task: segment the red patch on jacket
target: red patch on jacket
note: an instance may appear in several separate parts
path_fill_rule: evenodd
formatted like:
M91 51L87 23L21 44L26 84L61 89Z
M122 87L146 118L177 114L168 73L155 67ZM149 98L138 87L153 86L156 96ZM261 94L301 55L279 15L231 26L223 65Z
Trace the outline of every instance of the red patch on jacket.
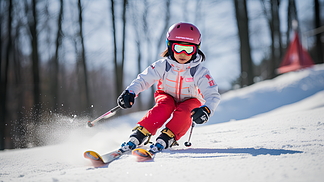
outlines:
M215 84L214 80L213 80L209 74L206 74L205 77L209 80L209 84L210 86L214 86Z

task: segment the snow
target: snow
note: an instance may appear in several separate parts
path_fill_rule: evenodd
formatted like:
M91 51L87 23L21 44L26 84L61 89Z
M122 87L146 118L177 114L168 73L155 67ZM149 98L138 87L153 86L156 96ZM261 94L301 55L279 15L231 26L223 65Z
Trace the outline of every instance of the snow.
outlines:
M238 90L231 91L223 95L222 98L221 103L217 109L216 108L215 116L209 124L224 122L235 119L236 120L249 118L258 114L268 112L279 107L297 102L318 92L324 90L324 72L323 65L315 66L309 69L302 70L297 72L291 72L280 76L274 79L261 82L245 88Z
M7 150L0 152L0 181L157 181L247 181L306 181L319 182L324 180L324 69L324 65L317 65L312 68L282 75L272 80L264 81L248 87L223 94L223 99L217 111L207 124L194 127L191 141L192 145L189 149L182 144L188 140L188 133L178 142L181 145L157 154L154 161L138 163L131 155L127 155L113 162L104 168L93 168L88 160L83 158L83 152L87 150L94 150L100 153L104 153L118 148L121 143L127 139L132 129L145 112L140 112L109 120L92 128L81 127L71 128L67 131L59 127L55 127L55 132L43 132L43 136L61 143L42 147L23 149ZM86 121L80 119L75 121L81 123Z

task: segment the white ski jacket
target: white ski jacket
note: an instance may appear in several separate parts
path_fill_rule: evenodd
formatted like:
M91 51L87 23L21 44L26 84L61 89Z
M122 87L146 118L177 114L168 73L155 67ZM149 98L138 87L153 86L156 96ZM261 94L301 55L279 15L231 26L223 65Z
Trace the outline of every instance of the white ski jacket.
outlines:
M202 105L206 105L211 111L211 117L214 112L220 101L220 95L218 92L218 86L212 78L208 69L200 65L202 57L197 53L197 58L189 63L185 64L181 64L171 59L170 57L161 59L155 62L148 67L134 79L131 83L126 89L138 95L141 92L151 87L154 83L158 82L157 89L162 91L173 96L176 102L181 102L191 98L196 98L200 101Z

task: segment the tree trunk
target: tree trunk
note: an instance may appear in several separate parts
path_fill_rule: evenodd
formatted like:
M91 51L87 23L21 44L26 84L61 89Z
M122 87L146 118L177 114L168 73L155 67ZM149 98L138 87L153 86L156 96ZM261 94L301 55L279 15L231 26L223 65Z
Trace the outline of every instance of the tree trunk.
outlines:
M87 111L90 116L92 115L91 112L90 102L89 95L88 83L87 74L87 68L85 54L85 50L83 34L82 23L83 25L82 15L82 11L81 0L78 0L79 16L79 30L80 30L79 34L81 41L81 48L82 46L81 55L81 63L83 75L84 87L85 106L87 109Z
M271 25L272 47L272 60L271 65L272 63L271 69L271 73L270 78L274 78L277 74L276 69L279 67L283 52L282 50L281 35L280 29L279 12L279 0L272 0L271 3L271 21L269 22Z
M279 66L281 58L283 57L282 42L280 27L279 9L280 5L280 0L274 0L272 2L274 6L273 10L274 24L274 29L276 33L276 39L277 43L276 43L279 47L277 51L277 59L275 65L276 63L276 69Z
M115 89L116 99L122 91L121 88L120 90L121 86L119 82L119 68L117 60L117 45L116 28L115 16L114 7L114 0L111 0L111 8L112 20L113 34L113 38L114 44L113 42L114 48L114 59L115 77Z
M166 0L165 2L166 10L165 14L164 27L160 35L160 36L157 47L158 52L162 52L164 50L161 50L161 46L165 45L166 33L167 32L170 25L170 4L171 4L170 0ZM157 55L156 59L158 59L159 55Z
M39 63L38 48L38 44L37 25L37 15L36 4L36 0L33 0L32 3L33 20L30 24L30 29L32 40L31 39L32 53L32 61L33 65L32 66L33 78L34 98L34 112L33 112L36 117L34 119L35 123L39 123L39 118L41 106L40 103L40 99L41 93L40 86Z
M5 98L3 91L4 86L2 80L3 78L2 73L2 61L3 63L2 54L2 42L3 44L2 37L2 24L3 20L2 13L0 15L0 150L4 150L5 146L4 134L5 130L5 113L6 113L4 109L5 107L4 97ZM0 12L3 12L2 5L2 0L0 0Z
M119 89L120 93L124 88L123 83L123 75L125 74L123 74L125 58L125 49L126 33L126 20L127 4L127 0L124 0L123 3L123 13L122 17L123 21L123 30L122 47L122 58L120 68L119 81L120 83L119 82L120 89L119 87L120 91Z
M238 31L240 42L240 49L241 69L241 87L250 85L254 83L253 79L254 77L253 64L251 56L251 52L249 38L249 31L247 11L246 0L234 0L236 16Z
M268 19L269 27L270 27L271 39L271 56L268 68L268 72L269 72L268 78L270 79L274 78L276 73L275 70L276 69L275 64L276 60L275 62L276 55L275 57L275 32L274 28L273 13L273 4L275 4L271 1L271 18Z
M323 51L321 37L321 33L320 33L316 35L316 45L317 59L314 61L319 64L320 63L324 63L323 55ZM319 2L318 0L314 0L315 16L315 28L317 28L321 27L321 23L320 18L321 17L320 12L320 7Z
M20 31L20 23L16 28L16 35L15 35L13 43L14 43L13 47L14 53L13 52L15 79L15 92L17 100L16 110L17 112L16 116L17 118L15 123L14 124L14 135L16 136L14 142L14 148L25 148L26 146L26 140L24 139L26 132L25 134L26 128L26 123L22 116L24 116L23 111L24 91L22 76L22 72L21 59L22 55L19 49L19 45L20 45L19 41Z
M9 3L9 9L7 26L8 30L8 41L6 49L6 57L4 67L4 73L2 73L2 69L0 74L2 74L1 77L1 117L1 121L0 127L1 125L0 138L0 150L1 150L5 149L7 134L9 134L10 133L8 125L6 122L7 110L7 102L6 97L7 99L8 78L9 64L10 57L12 50L12 35L11 37L12 28L11 23L12 25L12 13L13 7L12 0L10 0Z
M291 32L293 28L292 27L292 21L294 20L298 21L295 0L289 0L288 6L288 10L287 13L288 11L287 20L288 18L287 22L288 26L287 33L287 39L286 46L287 48L290 43L290 32Z
M264 0L262 0L264 9L264 13L266 16L268 20L268 24L270 28L271 38L271 57L268 66L268 74L267 79L271 79L278 75L277 74L276 70L278 67L280 63L281 58L283 54L282 48L280 27L279 14L279 0L274 0L270 1L270 11L268 12L266 7L265 6ZM280 48L275 48L278 47Z
M59 95L58 93L59 89L58 83L59 85L59 48L61 47L62 41L62 34L63 36L62 27L63 8L63 0L60 0L60 9L59 16L57 24L58 27L56 41L56 47L55 56L54 60L52 77L53 77L52 87L51 92L52 90L53 103L52 107L54 111L59 112L57 111L58 107Z

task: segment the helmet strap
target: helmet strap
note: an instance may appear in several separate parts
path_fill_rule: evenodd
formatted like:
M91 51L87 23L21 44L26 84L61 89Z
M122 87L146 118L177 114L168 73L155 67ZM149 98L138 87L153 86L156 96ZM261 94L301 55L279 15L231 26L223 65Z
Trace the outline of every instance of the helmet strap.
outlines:
M176 61L175 56L174 58L174 53L172 49L172 44L174 43L167 40L168 49L168 53L171 58Z

